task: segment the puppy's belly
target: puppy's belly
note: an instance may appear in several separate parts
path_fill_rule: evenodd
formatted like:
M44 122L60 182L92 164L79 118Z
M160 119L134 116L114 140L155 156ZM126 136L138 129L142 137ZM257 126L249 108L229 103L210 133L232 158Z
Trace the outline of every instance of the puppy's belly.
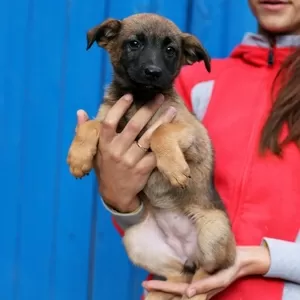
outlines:
M196 261L198 247L196 229L192 222L185 216L178 212L174 212L157 210L149 212L145 220L141 223L132 227L126 231L123 241L129 257L133 263L147 270L152 273L166 277L174 275L178 275L182 273L183 267L187 260L192 261Z
M173 250L183 263L188 259L192 259L196 255L197 249L197 240L196 229L194 225L191 220L186 217L183 213L177 212L156 210L154 214L154 218L156 222L158 229L162 232L164 236L164 240Z

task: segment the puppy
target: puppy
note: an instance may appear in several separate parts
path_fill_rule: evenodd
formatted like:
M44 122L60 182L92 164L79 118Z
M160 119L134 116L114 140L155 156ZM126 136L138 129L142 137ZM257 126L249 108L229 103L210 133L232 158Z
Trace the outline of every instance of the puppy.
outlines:
M118 132L122 131L136 111L143 105L152 101L159 92L165 96L164 103L141 133L139 137L156 121L169 106L176 107L177 113L172 123L159 126L152 135L150 147L157 159L157 167L151 175L144 189L139 195L146 208L143 220L126 231L123 240L128 256L134 264L174 282L184 282L189 283L200 279L221 269L227 268L234 263L236 254L235 242L227 214L213 183L213 151L211 141L205 128L187 109L173 87L173 82L183 65L203 61L207 71L210 71L210 57L197 38L189 34L181 32L173 22L155 14L136 14L122 20L109 19L87 32L88 50L95 42L109 52L114 72L113 80L107 90L97 116L95 120L90 120L78 127L76 135L69 150L67 161L74 176L80 178L89 173L93 166L93 161L97 151L100 130L107 112L121 96L130 92L135 100L119 125ZM147 300L181 299L181 297L161 292L149 292ZM206 295L197 295L194 300L206 299ZM137 143L137 147L144 148Z

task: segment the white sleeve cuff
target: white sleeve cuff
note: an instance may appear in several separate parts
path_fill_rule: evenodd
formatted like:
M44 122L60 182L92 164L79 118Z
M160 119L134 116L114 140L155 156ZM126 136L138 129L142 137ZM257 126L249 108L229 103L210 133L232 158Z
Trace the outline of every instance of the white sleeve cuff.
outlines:
M265 274L265 277L272 278L277 278L296 283L300 284L300 244L298 243L281 240L270 238L264 238L263 240L267 245L270 253L271 263L270 268L267 274Z
M112 208L110 207L101 199L104 207L108 211L113 215L115 220L122 229L125 230L134 225L138 223L142 219L144 212L144 207L143 203L134 211L130 213L122 213L118 212Z

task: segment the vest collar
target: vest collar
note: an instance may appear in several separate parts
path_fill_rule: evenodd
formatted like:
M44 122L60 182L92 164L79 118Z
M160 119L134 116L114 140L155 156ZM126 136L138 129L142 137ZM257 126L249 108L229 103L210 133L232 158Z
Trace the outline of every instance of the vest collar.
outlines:
M269 42L266 37L262 35L253 33L246 33L244 36L241 44L244 45L261 47L265 48L269 48L270 46ZM286 35L284 36L280 36L276 37L276 48L289 48L300 47L300 35Z

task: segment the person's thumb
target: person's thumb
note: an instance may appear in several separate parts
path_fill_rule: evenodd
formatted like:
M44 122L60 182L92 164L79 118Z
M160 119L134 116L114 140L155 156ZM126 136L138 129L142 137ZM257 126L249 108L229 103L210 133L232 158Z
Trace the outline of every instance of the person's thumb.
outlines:
M77 125L81 125L87 121L89 120L89 118L87 114L84 110L81 109L77 111Z

